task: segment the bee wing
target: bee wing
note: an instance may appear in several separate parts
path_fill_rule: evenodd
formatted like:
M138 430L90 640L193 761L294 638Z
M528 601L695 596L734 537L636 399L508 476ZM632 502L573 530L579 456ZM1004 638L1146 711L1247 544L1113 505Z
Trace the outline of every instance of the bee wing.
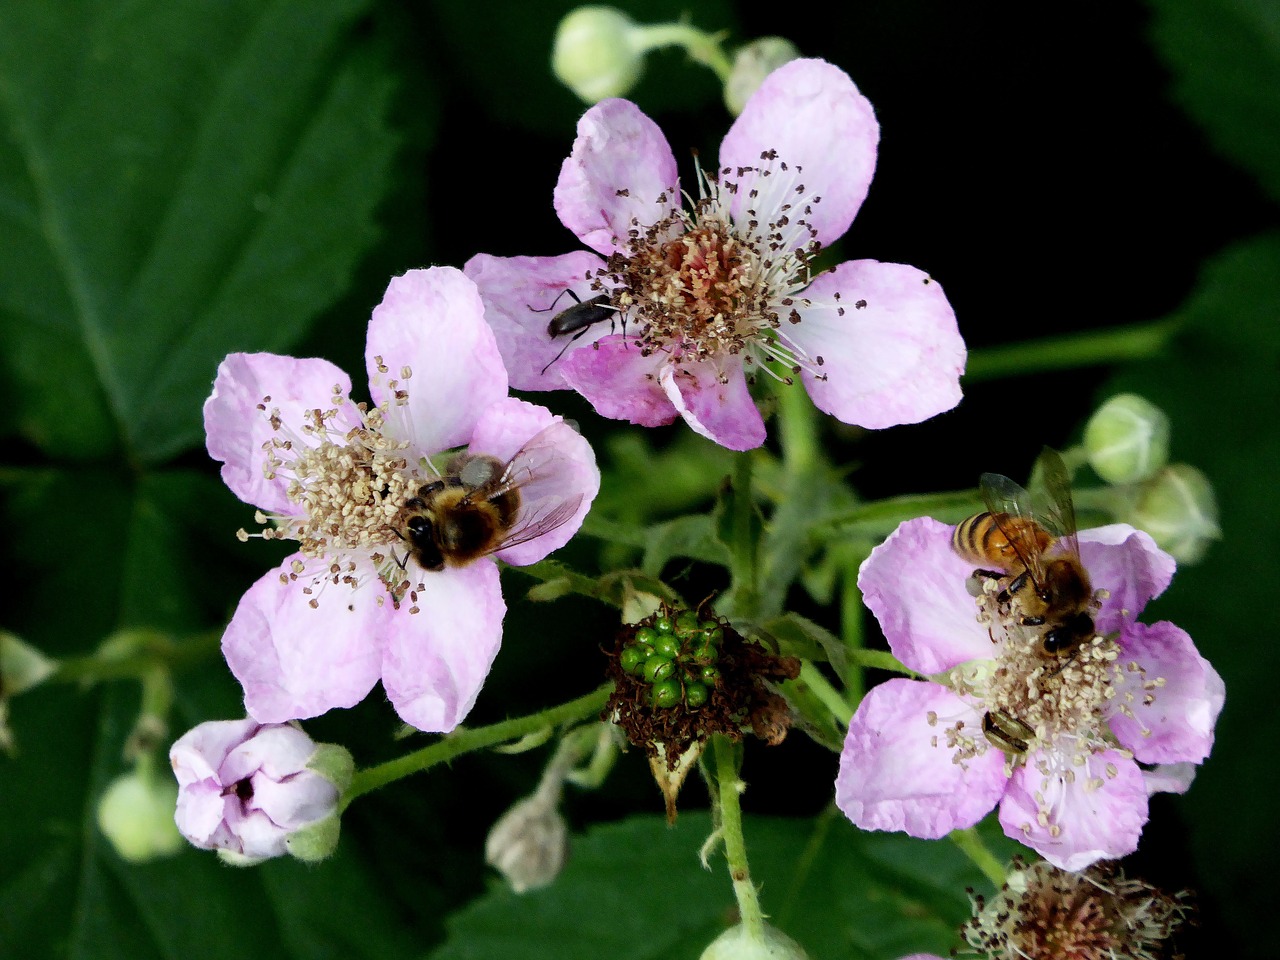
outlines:
M500 476L484 489L484 495L490 497L518 489L521 500L516 522L494 552L532 540L568 522L578 511L585 497L580 493L565 493L579 488L575 480L577 467L563 454L563 432L577 433L571 425L563 421L557 421L535 435L508 461Z
M1058 538L1053 550L1055 554L1067 554L1079 560L1079 550L1076 520L1071 491L1070 475L1060 453L1046 446L1037 460L1034 473L1040 478L1044 491L1044 502L1041 508L1043 526Z
M998 518L1002 515L1039 522L1040 512L1031 494L1024 488L1006 476L992 473L982 473L980 480L980 490L985 504L997 526L1017 555L1036 587L1044 583L1044 567L1041 552L1024 550L1024 535L1019 529L1011 527Z

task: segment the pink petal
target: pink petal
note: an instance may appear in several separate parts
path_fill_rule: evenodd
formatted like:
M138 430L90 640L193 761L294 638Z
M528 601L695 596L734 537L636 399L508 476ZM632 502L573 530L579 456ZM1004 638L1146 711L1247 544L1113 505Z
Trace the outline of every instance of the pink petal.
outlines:
M175 823L182 835L195 845L205 849L212 849L216 844L215 835L222 824L227 803L221 793L222 785L212 781L189 784L180 790L175 809Z
M976 600L966 591L966 583L973 571L972 565L959 558L949 546L953 527L927 517L905 521L867 557L860 570L858 582L866 604L877 619L894 655L907 667L923 674L936 674L969 660L993 657L997 652L986 629L978 624Z
M203 407L207 449L212 458L223 463L221 475L228 487L243 501L270 512L291 515L299 510L285 493L292 477L279 475L273 480L265 479L263 445L281 437L268 420L273 409L279 409L282 426L300 436L309 411L333 407L336 387L345 401L352 386L347 375L325 359L299 359L267 353L251 354L229 354L217 370L213 391ZM337 424L339 429L361 423L353 404L346 400Z
M304 770L283 783L262 774L253 779L253 807L265 813L273 823L287 831L296 830L326 817L336 809L338 792L334 784L315 772Z
M719 161L722 168L760 167L762 152L777 151L777 161L801 169L798 178L810 200L812 211L806 218L818 232L818 241L827 246L845 233L866 196L875 168L879 129L873 109L843 70L821 60L803 59L786 64L769 75L749 101L721 144ZM757 174L743 176L734 209L735 219L741 219L751 185L764 189ZM765 219L775 207L758 203L756 207Z
M643 356L634 338L611 335L597 341L588 349L573 351L559 361L564 382L590 402L598 414L607 418L627 420L638 425L651 427L669 424L677 417L677 411L664 392L658 378L665 354Z
M1161 594L1171 581L1176 568L1176 561L1157 546L1149 535L1126 524L1114 524L1079 532L1080 559L1089 573L1094 588L1109 591L1110 596L1103 601L1095 623L1100 633L1111 633L1134 621L1150 600Z
M572 151L563 164L554 193L554 206L563 224L590 247L605 256L616 251L634 224L644 227L656 222L681 205L675 159L661 129L634 104L626 100L612 99L597 103L580 118Z
M324 580L331 560L309 561L296 553L255 583L243 596L222 638L222 649L230 669L244 688L246 712L261 722L279 722L316 716L334 707L350 707L363 699L378 679L380 660L375 640L392 611L392 604L368 561L357 562L355 574L365 581L358 589ZM290 575L293 561L308 562L320 575L301 573L296 581L281 582ZM311 585L314 593L304 595L303 588Z
M1194 780L1198 767L1195 763L1184 762L1172 764L1160 764L1149 770L1142 770L1148 797L1162 791L1184 795Z
M170 761L180 786L208 779L221 781L221 768L228 754L246 740L259 728L260 724L251 718L237 721L209 721L201 724L186 733L173 744L170 750Z
M561 312L574 307L576 302L565 291L572 291L583 303L599 295L587 279L604 269L604 262L595 254L579 251L557 257L497 257L479 253L464 264L463 273L476 283L484 304L485 318L493 330L514 390L546 390L566 387L556 357L587 345L612 331L613 323L602 321L587 327L575 341L574 334L553 337L548 334L548 323Z
M920 838L938 838L953 830L973 826L995 805L1005 790L1004 755L993 748L961 765L954 761L954 749L946 745L942 730L960 721L981 739L981 713L941 685L897 678L873 688L862 701L851 722L841 756L836 786L836 803L855 825L863 829L900 830ZM931 726L927 718L931 711L937 714L937 723Z
M230 752L220 770L220 778L223 783L233 783L260 772L275 780L295 775L306 768L307 763L316 750L316 744L305 732L288 724L273 724L263 726L251 737Z
M430 455L468 442L476 421L485 408L508 394L507 376L492 330L484 321L484 306L474 283L454 268L436 267L412 271L392 280L369 325L366 358L372 398L378 405L391 398L391 380L408 393L408 403L391 405L388 430L398 438L411 441L416 454ZM385 374L378 370L378 357L386 368ZM407 367L412 378L403 377Z
M1057 771L1046 777L1036 765L1045 761L1042 753L1029 754L1025 765L1016 770L1000 808L999 819L1007 835L1037 851L1054 866L1076 872L1102 859L1118 859L1136 850L1141 831L1148 818L1148 799L1143 777L1136 763L1119 751L1107 750L1090 757L1084 765L1068 764L1068 777ZM1048 812L1042 820L1041 806Z
M451 732L472 709L500 646L505 610L496 563L486 558L468 566L423 574L414 601L420 613L397 617L387 639L382 669L384 687L399 716L409 724L427 732Z
M577 532L599 490L600 475L591 446L574 428L544 408L512 397L492 406L479 421L469 452L493 455L504 462L516 458L510 467L523 475L517 478L522 502L510 539L522 540L496 553L506 563L519 566L535 562L566 543ZM568 503L578 504L568 513ZM533 537L528 536L538 530L544 531Z
M788 334L812 360L822 357L821 380L809 368L803 371L804 382L817 407L845 422L873 429L918 422L954 407L962 397L959 382L967 355L953 311L940 285L912 266L863 260L846 262L817 278L803 294L813 305L799 308L802 319Z
M1132 624L1122 631L1120 642L1122 647L1121 664L1136 663L1143 671L1125 670L1126 685L1118 689L1109 725L1120 743L1132 751L1137 760L1144 763L1202 762L1208 755L1214 742L1214 727L1224 702L1225 688L1221 677L1196 650L1189 635L1167 620L1152 625ZM1164 684L1153 689L1144 689L1159 680ZM1149 695L1151 703L1143 705Z
M766 434L763 419L750 395L740 361L727 359L719 365L708 362L672 364L662 368L660 382L667 397L691 428L697 433L731 450L742 451L756 448L763 444Z

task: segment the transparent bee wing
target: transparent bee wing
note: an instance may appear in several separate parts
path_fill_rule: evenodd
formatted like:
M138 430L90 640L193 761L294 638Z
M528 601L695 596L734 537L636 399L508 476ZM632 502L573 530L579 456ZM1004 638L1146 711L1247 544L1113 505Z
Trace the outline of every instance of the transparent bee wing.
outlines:
M583 501L582 493L569 493L577 488L574 478L574 465L561 454L564 435L577 433L570 424L559 420L536 434L514 455L493 483L483 488L482 495L492 497L514 490L520 493L520 505L516 521L494 552L532 540L564 524L576 514Z
M1054 551L1055 555L1065 553L1078 559L1079 553L1076 518L1071 493L1071 481L1069 472L1060 454L1049 447L1045 447L1036 462L1035 473L1040 479L1044 490L1044 502L1040 508L1042 525L1058 538Z
M1001 521L1000 516L1010 517L1039 522L1038 511L1032 496L1026 489L1006 476L993 473L982 473L980 480L980 489L983 499L997 526L1018 557L1033 582L1038 586L1044 582L1044 567L1040 551L1028 550L1023 534L1018 528Z

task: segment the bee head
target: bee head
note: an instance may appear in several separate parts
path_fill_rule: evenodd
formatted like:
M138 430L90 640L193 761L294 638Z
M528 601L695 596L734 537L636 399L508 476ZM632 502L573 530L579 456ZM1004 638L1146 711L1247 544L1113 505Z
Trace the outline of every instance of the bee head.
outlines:
M412 517L406 523L406 538L410 544L413 557L425 570L438 571L444 569L444 558L437 543L435 526L429 516L419 514Z

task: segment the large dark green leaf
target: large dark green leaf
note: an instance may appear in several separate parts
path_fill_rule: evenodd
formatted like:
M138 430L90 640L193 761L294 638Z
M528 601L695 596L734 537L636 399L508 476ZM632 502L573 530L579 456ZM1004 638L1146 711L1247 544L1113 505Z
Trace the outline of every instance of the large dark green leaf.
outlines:
M349 35L367 0L207 4L192 0L90 6L55 0L37 4L6 4L0 12L0 218L6 237L6 256L0 259L0 328L21 431L58 456L100 457L118 448L135 462L157 462L199 440L199 409L219 359L231 350L284 349L301 335L318 312L338 298L358 258L373 239L373 211L385 193L393 140L382 120L392 83L383 64Z
M1280 8L1270 0L1149 0L1154 12L1152 36L1174 75L1174 94L1205 129L1218 149L1255 175L1272 196L1280 199L1280 139L1274 133L1280 126Z
M1188 327L1169 357L1134 367L1116 380L1115 388L1142 393L1169 412L1173 422L1172 454L1202 468L1214 483L1220 502L1223 539L1199 566L1181 568L1168 592L1149 614L1176 621L1191 633L1203 655L1213 663L1226 680L1227 697L1213 753L1179 806L1184 809L1204 897L1236 930L1250 930L1271 907L1268 886L1255 881L1271 871L1271 852L1280 842L1271 790L1241 787L1259 782L1259 764L1280 734L1280 716L1274 708L1274 678L1280 671L1280 648L1274 641L1274 608L1270 601L1270 585L1280 568L1280 511L1276 496L1276 474L1280 461L1280 436L1274 420L1280 405L1280 343L1276 325L1280 312L1280 234L1271 234L1232 247L1208 264L1193 295L1178 314ZM1264 956L1272 949L1249 938L1236 945L1235 955Z
M713 856L711 873L698 869L697 851L711 829L708 815L684 813L672 830L660 816L645 816L595 828L574 843L569 865L550 888L521 896L496 886L488 895L455 915L449 924L450 938L431 960L572 960L608 957L612 960L693 960L729 923L736 906L721 856ZM800 942L815 960L891 959L917 950L945 954L955 942L954 932L970 911L964 888L985 886L981 876L956 848L945 841L926 842L895 835L859 833L839 814L828 813L815 820L747 817L745 828L753 879L762 886L763 907L775 923ZM998 847L1003 856L1013 848L1003 840Z

